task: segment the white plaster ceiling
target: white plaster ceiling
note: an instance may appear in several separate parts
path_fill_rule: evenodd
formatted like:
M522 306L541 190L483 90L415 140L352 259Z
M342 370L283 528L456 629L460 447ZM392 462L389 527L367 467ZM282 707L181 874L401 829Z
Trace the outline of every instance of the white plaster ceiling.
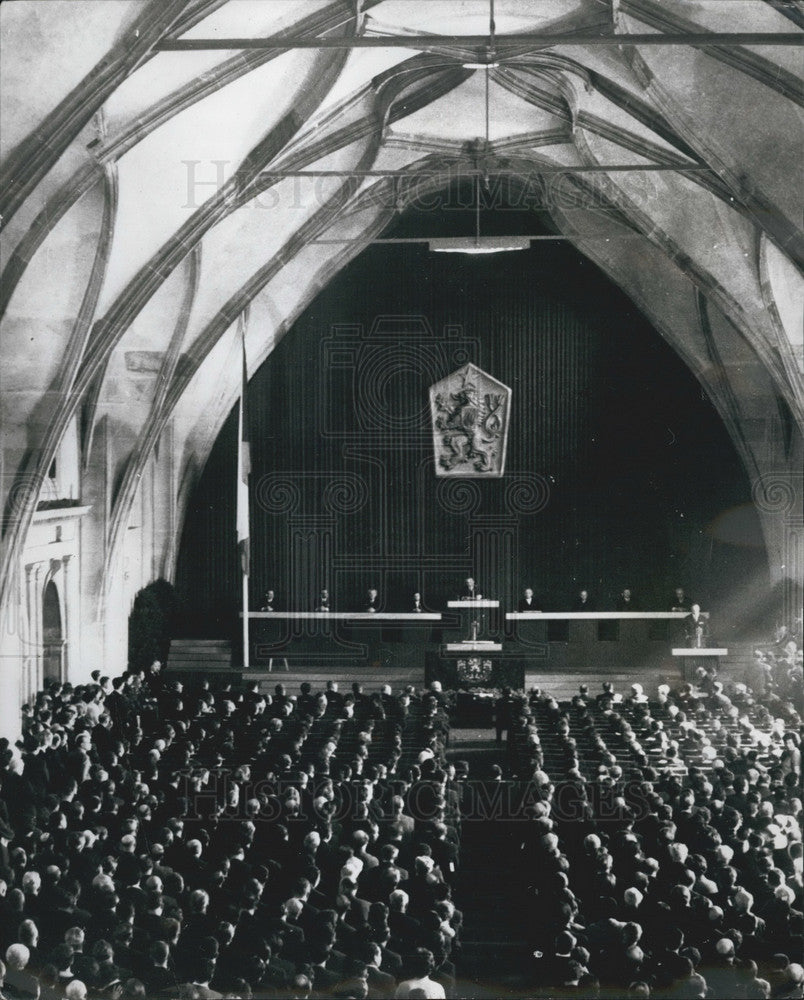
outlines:
M39 475L72 417L82 414L84 448L91 448L93 423L113 413L121 444L113 460L119 474L143 466L158 430L172 420L180 483L186 496L239 389L239 365L231 363L239 317L246 310L249 369L252 373L319 288L392 220L394 201L382 176L349 181L350 170L419 171L504 167L513 158L521 172L561 166L695 165L695 173L604 171L571 176L569 182L597 197L596 212L553 206L552 223L622 285L699 375L706 371L698 295L719 318L707 324L708 335L751 347L768 372L763 391L781 399L804 426L801 374L802 226L802 49L767 45L711 47L566 44L573 32L801 32L802 21L763 0L616 0L498 0L494 8L497 41L516 33L551 32L565 44L502 48L491 71L466 66L483 57L489 30L488 0L115 0L18 0L0 7L3 139L0 173L8 191L2 222L2 416L4 424L3 491L6 496L18 475ZM160 51L160 39L260 38L286 35L400 37L398 47ZM336 171L335 177L266 177L271 169ZM152 352L155 371L133 370L126 358L130 351ZM451 34L478 35L477 46L456 49ZM224 184L197 185L188 201L189 169L199 182L217 179ZM721 408L736 436L740 414ZM485 140L487 71L489 99L489 145ZM20 542L8 537L4 566Z

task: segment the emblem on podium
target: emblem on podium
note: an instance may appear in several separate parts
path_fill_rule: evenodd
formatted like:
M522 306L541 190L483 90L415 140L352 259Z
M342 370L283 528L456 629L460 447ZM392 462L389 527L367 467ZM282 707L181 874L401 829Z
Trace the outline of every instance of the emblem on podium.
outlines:
M483 684L488 682L492 675L493 665L491 659L483 659L479 657L471 657L464 659L457 660L457 670L459 679L462 683L469 684Z
M429 388L436 475L442 477L502 477L504 470L510 409L511 389L473 364L468 363Z

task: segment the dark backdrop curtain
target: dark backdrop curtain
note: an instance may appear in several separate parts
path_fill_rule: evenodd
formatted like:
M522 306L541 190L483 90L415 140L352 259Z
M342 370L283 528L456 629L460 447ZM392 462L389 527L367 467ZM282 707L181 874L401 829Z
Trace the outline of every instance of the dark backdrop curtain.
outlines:
M610 607L622 586L631 585L643 607L662 609L678 583L708 606L728 597L729 588L751 576L767 581L764 550L744 471L721 421L690 371L623 294L591 264L566 244L542 242L523 252L481 258L430 253L422 246L373 246L341 273L302 315L248 386L252 451L252 609L270 585L284 608L310 609L318 587L329 585L336 609L356 609L367 586L376 584L388 609L406 609L412 591L421 590L427 605L438 610L468 572L475 571L486 593L511 605L524 585L531 585L550 608L567 608L579 586L589 587L601 608ZM189 505L178 563L177 588L192 611L185 628L197 635L229 635L240 603L235 533L236 410L219 436ZM434 476L427 387L467 361L473 362L513 389L506 473L503 479L445 481ZM741 535L724 543L711 526L739 508Z

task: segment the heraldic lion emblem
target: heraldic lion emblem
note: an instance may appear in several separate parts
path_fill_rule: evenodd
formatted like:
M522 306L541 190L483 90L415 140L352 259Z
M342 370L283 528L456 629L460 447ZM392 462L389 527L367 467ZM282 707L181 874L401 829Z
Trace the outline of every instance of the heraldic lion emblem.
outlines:
M472 364L468 364L430 388L430 393L437 475L468 476L499 476L503 475L510 399L510 389Z

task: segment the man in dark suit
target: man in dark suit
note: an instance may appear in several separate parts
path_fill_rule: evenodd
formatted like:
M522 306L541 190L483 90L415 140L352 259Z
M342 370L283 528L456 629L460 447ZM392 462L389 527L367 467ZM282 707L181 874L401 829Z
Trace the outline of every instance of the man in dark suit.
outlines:
M691 612L685 620L685 637L690 647L700 648L705 646L708 636L708 616L701 612L699 603L692 603Z
M572 934L564 930L556 938L551 952L544 956L538 964L538 972L539 982L549 987L560 988L577 984L581 970L579 964L573 959L572 954L576 941Z
M376 588L369 588L367 594L363 609L364 612L374 613L380 610L378 592Z
M175 972L169 968L170 953L168 945L163 940L156 940L151 947L148 954L149 962L143 965L143 978L148 995L154 995L177 985Z
M382 892L389 884L393 889L408 878L408 872L397 864L399 850L397 846L387 842L381 846L379 852L379 863L372 867L365 866L358 879L358 888L363 898L371 902L387 899L389 892ZM398 874L398 878L393 877Z
M404 813L405 801L401 795L394 795L390 801L391 811L389 817L380 820L380 840L384 843L393 843L403 849L407 848L411 843L415 826L414 818Z
M421 594L418 592L413 593L412 608L413 613L423 613L424 611Z
M407 892L400 890L394 890L389 897L389 916L388 921L390 929L392 947L401 954L407 954L415 948L419 941L421 934L421 922L407 913L409 898Z
M401 978L403 966L403 961L401 955L391 947L391 937L389 929L387 927L376 932L377 934L377 944L381 947L382 957L380 966L380 970L390 975L397 981Z
M325 996L331 993L342 982L342 977L328 966L329 950L323 946L311 951L309 958L309 963L312 974L312 983L314 992L318 995Z
M366 945L363 959L366 965L368 992L369 999L376 998L393 997L396 987L396 979L388 973L381 970L382 958L382 948L374 942L370 942Z
M518 601L517 612L537 611L541 610L535 598L533 589L528 587L524 591L523 597Z
M263 595L260 611L265 612L272 612L276 610L275 594L274 590L270 589Z
M587 588L582 588L578 593L574 601L572 610L576 612L593 611L594 609L594 603Z
M339 712L343 705L343 696L338 689L338 682L333 680L328 680L326 686L325 692L328 705L334 712Z
M511 724L511 714L513 706L513 700L511 696L510 688L504 687L499 698L495 701L494 708L496 739L497 745L501 745L503 732L507 732Z
M278 915L271 924L271 930L274 934L279 933L283 940L282 954L284 958L293 961L301 961L305 954L305 934L299 923L304 907L303 903L299 898L291 897L279 905Z
M615 603L615 607L617 611L629 612L639 610L636 601L630 588L627 587L622 590Z
M342 921L357 931L367 924L370 907L370 902L357 896L357 882L348 877L341 880L339 897L336 904L336 908Z
M124 677L113 678L111 693L105 697L105 707L111 717L116 728L120 729L125 726L131 716L131 701L124 691Z
M191 981L192 990L182 990L181 986L177 987L178 995L192 995L202 1000L222 1000L223 994L210 988L210 982L215 972L215 959L202 959L196 966L198 970L197 974Z
M3 989L3 995L14 1000L34 1000L40 995L39 984L35 977L25 970L30 958L30 951L25 945L17 943L11 945L8 949L5 956L7 965Z
M315 610L319 612L327 612L332 610L329 592L327 588L323 588L320 593Z
M457 846L454 841L448 840L448 826L442 822L435 822L432 827L426 840L430 845L434 862L448 880L457 869L459 854Z
M670 603L670 610L676 612L690 612L690 604L683 588L677 587L675 590L672 600Z
M480 589L473 577L469 576L464 580L463 586L457 597L461 600L473 600L480 599L482 595L481 594Z

